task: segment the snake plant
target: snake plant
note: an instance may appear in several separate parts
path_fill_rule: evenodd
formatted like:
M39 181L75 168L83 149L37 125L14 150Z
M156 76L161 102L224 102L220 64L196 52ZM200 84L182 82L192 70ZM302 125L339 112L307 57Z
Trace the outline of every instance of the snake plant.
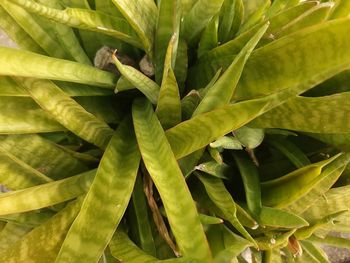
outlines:
M202 263L257 262L329 262L321 244L350 248L350 240L337 237L332 233L350 233L350 179L350 1L246 0L0 0L0 26L16 44L18 48L0 47L0 183L5 189L0 195L0 262L46 263L90 263L197 262Z

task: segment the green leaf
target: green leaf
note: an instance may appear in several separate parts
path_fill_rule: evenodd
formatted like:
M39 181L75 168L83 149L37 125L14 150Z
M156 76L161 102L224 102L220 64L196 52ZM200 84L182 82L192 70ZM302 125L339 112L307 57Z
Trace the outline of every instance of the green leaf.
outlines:
M153 111L151 104L144 99L136 99L133 105L133 117L136 135L143 160L147 169L151 176L157 188L163 202L171 228L176 240L181 253L185 256L206 261L210 260L210 253L203 229L199 220L197 211L183 176L169 145L160 124ZM178 200L181 200L181 206L178 205Z
M302 152L299 147L292 142L287 139L278 139L274 137L270 138L267 142L284 155L298 168L309 165L310 161L306 155Z
M219 43L218 38L219 15L215 15L211 20L204 30L201 36L198 47L197 56L200 57L205 53L216 47Z
M254 149L259 146L262 142L264 138L264 130L262 129L255 129L245 126L242 127L234 131L234 135L243 146L249 149Z
M237 34L241 34L247 31L260 23L264 21L265 15L265 14L270 6L271 5L271 1L269 0L262 0L264 1L260 1L259 5L257 5L257 7L245 20L241 26Z
M185 121L166 131L167 138L177 159L178 159L204 147L218 138L223 136L231 131L241 127L251 120L262 114L271 108L283 102L288 97L289 91L287 93L277 94L267 97L259 99L247 101L230 105L224 106L206 113L198 115L189 120Z
M349 158L348 154L338 154L338 155L323 161L309 165L294 171L282 177L262 183L262 199L263 203L270 206L285 207L295 213L299 213L308 208L308 206L312 205L312 200L315 200L332 186L340 175L344 166L349 162ZM331 177L333 173L336 173L336 178ZM285 191L289 193L288 195L284 195Z
M156 104L158 100L160 87L153 80L146 76L136 69L130 66L126 65L124 65L120 62L115 54L113 54L113 59L120 73L133 85L139 90L154 104Z
M53 57L69 59L65 51L58 42L57 38L54 38L49 34L45 30L35 18L24 9L6 0L1 0L0 4L6 11L16 22L19 25L25 30L27 34L31 36L36 43L48 54Z
M302 216L309 221L313 221L322 218L340 211L349 209L350 195L350 186L339 187L328 190L324 195L319 197L308 209L303 212Z
M224 43L234 38L235 35L239 29L241 25L243 18L244 8L243 1L241 0L225 0L222 6L220 13L219 35L219 39L220 43Z
M49 210L45 211L41 210L43 211L37 212L39 211L34 211L16 214L4 215L0 216L1 220L8 222L14 223L25 227L36 227L44 223L49 219L55 214L54 212Z
M281 232L274 234L271 236L258 237L256 238L255 239L258 244L259 249L262 250L270 250L275 248L284 247L288 245L289 239L294 233L297 230L295 229L285 232Z
M0 134L21 134L51 132L62 131L67 130L58 123L47 113L42 110L33 100L29 98L15 97L6 97L6 99L0 99L0 106L1 110L0 119Z
M350 132L350 128L346 120L349 113L350 104L348 104L350 99L350 92L346 92L333 95L315 98L301 97L297 97L292 99L285 104L256 119L252 123L251 127L272 128L279 128L309 132L320 133L346 133ZM284 116L290 116L287 118Z
M131 222L135 222L136 226L134 225L133 229L130 229L131 232L136 231L138 236L139 242L142 249L147 253L154 256L156 255L156 249L152 233L151 225L149 219L148 206L145 194L143 188L143 179L139 176L137 176L134 188L132 195L131 206L129 209L132 209L133 212L131 216Z
M104 34L113 36L137 47L141 47L138 39L134 32L127 22L123 19L107 15L101 12L93 11L85 9L71 8L67 8L63 10L48 7L37 3L32 0L14 0L13 2L30 12L44 17L59 23L72 27L76 27L80 29L85 29L100 32Z
M232 171L231 167L223 163L221 164L217 164L219 163L211 161L209 162L202 163L196 166L195 169L206 173L218 178L224 179L228 179L232 173Z
M350 43L348 28L350 23L350 19L341 19L322 23L316 26L306 28L295 33L275 41L253 52L243 71L235 93L233 99L238 100L255 98L289 88L297 88L300 92L308 89L346 69L350 60L350 53L343 52ZM225 69L232 61L237 52L232 52L230 55L226 54L225 58L220 61L207 62L190 70L190 75L194 77L189 80L189 86L203 87L215 73L220 68ZM334 43L320 46L319 43L326 43L330 36L334 39ZM293 61L296 63L290 63L289 54L293 53ZM303 68L302 72L299 68Z
M113 237L112 238L110 244L109 242L109 247L112 255L116 258L122 262L135 263L145 262L146 263L152 263L156 261L156 258L146 253L141 249L134 244L129 238L126 233L122 232L121 230L117 230Z
M0 256L1 258L1 254L22 238L29 232L33 229L32 228L27 226L22 226L15 223L8 223L4 226L1 227L3 227L0 234Z
M0 26L13 41L22 49L26 49L30 51L42 54L45 54L45 51L34 41L32 37L25 32L8 13L0 6L0 14L1 18L0 22Z
M198 0L190 10L183 18L183 23L181 33L185 38L189 44L193 45L198 38L201 32L207 25L210 20L219 12L224 0Z
M3 215L26 212L50 206L73 199L87 191L95 175L95 169L72 177L44 184L6 193L0 195L0 208L1 206L0 214Z
M250 235L245 229L239 221L236 215L236 205L232 197L226 188L221 179L216 178L203 174L198 174L197 172L197 177L203 184L209 197L222 213L224 219L228 220L232 225L235 228L240 232L243 236L254 244L256 244L254 240Z
M56 262L73 262L90 261L97 262L113 235L126 209L130 199L134 185L140 160L140 157L134 135L131 131L132 127L131 120L128 118L119 125L106 150L101 160L94 180L85 198L80 211L69 231L58 255ZM98 228L93 227L100 221ZM98 208L98 213L95 212Z
M311 26L316 25L325 21L327 18L334 4L329 2L327 3L323 3L315 6L284 26L277 31L273 33L275 39L295 32L304 28Z
M327 255L323 250L312 243L307 241L302 241L302 246L303 250L310 254L320 263L328 263L330 262Z
M254 162L244 156L238 154L234 154L234 157L242 178L245 191L246 200L249 211L254 215L256 219L261 219L261 214L260 216L262 205L261 201L261 197L260 180L258 170Z
M142 3L137 0L111 0L123 15L131 26L137 33L147 54L152 58L153 47L154 37L156 26L157 12L157 8L153 0L146 0L142 1Z
M348 210L342 210L344 211L337 212L326 216L322 218L317 220L310 226L305 227L297 230L295 233L296 238L299 240L307 239L319 229L328 224L334 224L334 222L337 218L346 213L346 214L350 211Z
M0 160L1 158L0 167L0 182L8 188L13 190L20 189L33 186L44 183L51 182L52 180L22 161L17 158L13 155L1 147L0 148Z
M210 147L215 148L219 148L237 150L241 150L243 149L242 145L239 140L235 137L231 136L223 136L214 141L215 142L210 143Z
M89 113L75 101L58 88L54 83L46 80L28 79L16 79L17 82L29 92L31 96L40 106L54 117L58 122L78 136L95 145L103 149L105 148L113 132L111 128L107 124L100 120L90 113ZM86 123L90 123L87 127ZM52 98L49 100L46 98Z
M162 125L166 129L172 127L181 122L181 106L179 90L173 70L171 65L173 49L175 48L174 45L176 41L176 35L173 35L169 43L165 60L164 66L164 70L161 87L159 93L159 97L157 106L156 111L158 118Z
M343 18L347 17L350 13L350 4L348 1L340 0L335 2L337 3L336 4L328 19L334 19Z
M280 228L298 228L302 227L307 226L309 225L307 221L306 221L301 217L295 214L278 209L274 208L267 207L263 207L261 208L261 212L259 215L259 223L264 226Z
M350 240L345 238L338 237L332 236L326 236L325 238L321 238L316 236L312 236L306 241L309 241L313 243L321 244L325 245L332 246L339 248L343 248L350 249Z
M66 233L79 210L82 200L78 198L78 200L67 205L66 208L55 215L45 223L37 227L30 232L19 241L2 253L0 255L0 260L4 262L10 262L12 263L24 261L31 263L40 262L54 262L60 246Z
M265 32L269 24L265 24L252 38L245 46L237 56L234 60L229 67L211 88L210 87L202 100L196 109L193 115L194 116L198 114L210 111L222 105L229 103L235 91L236 86L238 82L245 64L247 60L254 48L257 43Z
M170 1L160 1L160 5L158 7L158 12L157 27L155 35L155 44L154 48L155 52L155 57L154 61L155 67L155 78L157 83L161 83L161 81L164 75L163 71L165 59L168 47L167 45L171 40L172 36L176 36L176 40L172 41L173 43L173 48L171 61L172 67L174 69L177 50L179 34L180 18L181 0L172 0Z
M5 47L0 47L0 75L10 75L26 77L31 77L67 81L104 87L114 87L115 76L112 74L93 67L75 62L59 59L49 57L37 54L31 52L18 50Z
M88 170L87 166L68 152L63 149L59 146L35 134L30 134L28 135L16 135L0 136L0 147L10 153L23 162L40 172L53 179L61 179Z
M214 262L217 263L228 263L235 262L232 260L235 260L237 256L242 253L245 249L253 245L248 241L235 234L225 227L224 226L225 231L223 231L224 235L223 235L225 246L226 248L218 253L215 257Z
M66 53L70 56L76 61L85 64L91 65L91 62L89 58L82 47L79 41L72 28L68 26L58 23L47 23L47 19L37 16L37 18L41 24L43 24L48 27L48 31L52 32L51 35L57 37L57 41L61 44ZM52 0L48 1L44 0L38 0L42 4L46 4L53 8L59 9L63 8L61 4L56 0Z

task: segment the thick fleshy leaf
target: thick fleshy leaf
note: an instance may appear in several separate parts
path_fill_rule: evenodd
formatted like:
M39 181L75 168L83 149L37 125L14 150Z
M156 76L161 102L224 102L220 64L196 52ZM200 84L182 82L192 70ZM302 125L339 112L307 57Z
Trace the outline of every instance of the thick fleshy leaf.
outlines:
M218 38L218 33L219 17L220 16L216 15L211 20L207 26L204 30L202 34L199 42L197 54L199 58L201 56L205 53L216 47L219 43Z
M0 134L21 134L36 133L51 132L62 131L66 130L63 126L58 123L47 113L42 110L33 100L29 98L15 97L7 97L4 99L0 99L0 106L1 110L0 119Z
M286 232L279 232L278 234L270 236L267 236L255 238L255 239L258 244L260 250L268 250L276 248L288 246L287 245L289 241L289 238L293 235L296 230L297 229L293 229Z
M277 38L290 34L307 27L319 24L326 20L329 14L329 13L334 5L333 3L327 2L329 3L325 3L317 5L306 12L303 13L303 14L284 26L278 31L274 33L273 32L274 38Z
M243 149L242 145L239 140L235 137L231 136L223 136L214 141L215 142L210 143L210 147L215 148L219 148L235 150L241 150Z
M45 30L32 15L22 8L6 0L1 0L0 5L14 18L18 25L19 25L25 30L27 34L31 36L40 47L48 54L54 57L69 59L65 51L58 42L57 38L52 38L52 36L45 31Z
M262 129L255 129L245 126L242 127L234 131L234 135L243 146L249 149L253 149L259 146L262 142L264 138L264 130Z
M36 170L13 155L1 147L0 148L0 160L1 158L0 167L0 183L6 186L7 188L15 190L33 186L53 181L43 174Z
M16 135L0 136L0 147L7 151L23 162L29 165L33 168L53 179L59 179L73 175L88 170L87 166L76 158L70 153L66 151L59 146L37 135L31 134L27 135Z
M101 12L94 11L86 9L69 8L62 10L53 8L40 4L39 4L32 0L13 0L14 3L24 8L28 11L39 15L65 25L99 32L116 37L137 47L141 47L137 37L132 29L126 21L126 20L119 18L110 16Z
M58 43L61 45L67 55L71 57L76 61L85 64L91 65L91 62L89 58L82 47L79 41L72 28L68 26L58 23L47 23L47 21L44 17L36 16L40 24L48 27L46 31L57 38ZM59 1L55 0L39 0L39 3L50 6L50 7L58 9L62 9L63 7Z
M261 208L261 212L259 215L259 223L264 226L280 228L298 228L302 227L307 226L309 225L307 221L306 221L301 217L295 214L278 209L274 208L267 207L263 207Z
M140 161L140 157L134 135L131 131L133 126L129 117L120 124L110 142L101 160L94 180L85 198L80 211L69 231L58 255L56 262L65 262L98 261L110 240L126 209L133 189ZM98 221L99 227L94 227ZM96 209L100 210L96 214Z
M237 153L238 154L234 154L234 157L242 178L245 191L246 200L249 211L254 215L256 219L261 219L260 214L262 206L261 200L261 196L260 181L258 170L256 166L253 161L247 158L247 156L243 156Z
M175 35L176 39L173 44L172 59L171 58L172 68L174 68L177 51L178 42L179 34L179 30L181 15L180 11L181 5L181 0L172 0L170 1L161 1L158 7L159 11L158 12L157 27L155 37L155 57L154 61L155 67L155 78L157 83L161 83L163 76L164 63L168 47L167 45L170 41L172 36Z
M86 110L62 91L52 82L46 80L28 79L15 79L19 84L26 89L31 96L42 108L53 116L55 120L74 133L78 136L95 145L103 149L105 148L113 132L111 128L105 123L86 111Z
M154 35L156 27L157 12L157 8L153 0L142 0L144 1L136 0L111 0L119 10L121 12L128 22L137 33L142 43L146 53L152 57L153 49Z
M310 226L299 229L295 232L295 236L296 236L298 240L301 240L309 238L310 236L320 228L328 224L334 224L334 222L337 218L341 216L341 215L348 214L349 210L345 210L332 214L328 215L321 219L317 220Z
M245 99L254 98L273 93L279 90L296 87L301 91L306 90L333 76L347 68L350 61L350 53L344 53L344 47L348 46L350 42L348 29L349 29L350 19L342 19L340 20L334 20L301 30L295 33L277 40L272 43L253 52L243 71L235 93L233 99L241 100ZM190 72L193 77L188 81L191 88L191 83L195 83L197 88L202 87L207 83L219 68L225 68L231 63L232 59L237 53L226 56L225 60L209 63L205 66L200 66ZM320 46L319 43L326 43L330 36L334 38L334 43ZM290 54L293 54L293 61L296 63L290 63ZM195 72L202 72L199 75ZM303 68L302 72L299 68Z
M251 29L255 26L264 21L265 15L265 14L270 6L271 4L272 3L268 0L261 0L259 4L255 3L257 4L255 10L248 16L247 16L245 20L241 26L237 34L241 34ZM246 3L246 1L243 2Z
M0 26L6 33L21 49L25 49L34 52L42 54L45 54L45 51L34 41L32 37L25 32L8 13L0 6L0 14L1 18L0 22Z
M195 169L206 173L218 178L224 179L228 179L232 173L232 169L227 165L223 163L224 164L218 164L217 162L209 161L211 162L202 163L196 166Z
M229 67L211 88L209 88L204 97L196 109L193 115L194 116L198 114L210 111L222 105L229 103L235 91L235 89L247 60L254 48L257 43L265 32L269 24L266 24L256 33L241 51L236 57L233 61Z
M159 97L157 106L156 111L158 118L162 125L164 129L167 129L174 126L180 122L181 122L181 106L179 90L173 70L171 64L173 50L176 39L176 35L174 35L170 41L168 47L164 65L164 70L161 87L159 93Z
M145 194L143 189L144 187L142 178L139 175L136 179L135 185L133 190L131 203L129 209L132 210L129 220L129 222L134 223L134 227L130 231L136 233L139 243L142 249L147 253L153 256L157 255L156 254L156 249L154 239L152 234L151 223L149 220L149 216L148 211L149 210Z
M309 165L310 161L306 155L305 155L301 149L292 142L287 139L280 139L273 137L267 141L267 142L284 155L298 168Z
M303 251L308 253L312 255L319 263L328 263L330 262L326 253L319 247L310 242L306 241L302 241L302 245Z
M78 212L81 204L82 199L79 199L71 203L45 223L35 228L12 246L2 253L0 255L0 260L4 262L9 262L13 263L18 262L27 262L31 263L40 262L54 262L60 246L68 229Z
M198 38L201 32L207 25L210 20L219 12L224 0L198 0L190 10L184 17L181 33L190 44L194 44L194 43Z
M224 217L223 218L227 220L231 223L233 227L237 229L243 236L254 244L256 244L254 240L250 235L245 229L239 221L236 215L236 205L232 197L226 188L221 179L216 178L206 175L197 173L197 177L203 184L209 197L221 212Z
M33 227L33 228L40 225L44 223L49 219L55 214L55 212L48 210L45 211L41 210L39 214L38 211L34 211L22 213L15 214L5 215L0 216L1 220L8 222L14 223L22 226Z
M341 0L336 2L336 5L333 10L329 17L329 19L345 18L346 17L350 14L350 5L349 1L348 1Z
M137 99L133 105L133 117L136 135L143 160L147 169L151 176L157 188L163 202L171 228L176 240L181 253L185 256L206 261L210 260L210 253L203 229L200 223L194 202L189 191L184 178L171 150L170 146L152 108L151 104L144 99ZM181 206L179 206L178 200L181 200Z
M258 118L252 122L252 127L279 128L309 132L320 133L346 133L350 132L350 127L347 126L350 106L349 102L350 100L350 92L346 92L333 95L315 98L303 97L297 97L289 101L285 104Z
M18 241L29 232L33 229L32 228L27 226L22 226L15 223L7 223L2 229L0 233L0 255Z
M26 51L22 51L5 47L0 47L0 75L9 75L27 77L33 77L45 79L50 79L74 82L104 87L113 87L115 82L115 76L112 74L90 66L71 61L53 58L41 55Z
M61 180L48 183L2 194L0 196L0 205L1 209L0 214L3 215L18 213L29 211L51 206L60 203L73 199L80 195L84 194L88 189L94 177L96 171L93 170L88 172Z
M262 199L263 203L270 206L283 207L288 207L289 210L296 213L303 211L312 205L312 200L315 200L330 188L335 182L337 178L332 178L332 174L335 172L338 177L340 175L338 170L342 170L344 166L349 162L349 154L340 154L321 162L309 165L294 171L291 173L277 179L262 183ZM284 195L285 191L289 193L288 195Z
M114 53L113 58L113 59L120 73L133 85L139 90L154 104L156 104L158 100L160 87L151 79L136 69L132 67L127 65L123 65L118 59L116 55Z
M252 100L225 106L219 108L203 114L198 115L189 120L185 121L166 131L167 138L177 159L185 156L208 145L209 143L242 126L251 120L262 114L282 102L293 94L292 90L285 93L277 94L259 99Z
M218 35L220 43L224 43L234 38L234 37L238 30L241 25L243 18L244 8L243 1L241 0L225 0L220 11L220 22Z
M313 204L313 205L303 212L302 216L307 220L312 221L316 220L320 218L323 218L329 215L340 211L349 209L350 195L350 186L344 186L342 187L332 188L325 193L324 196L320 196Z
M154 263L157 259L154 257L146 253L135 244L131 241L127 234L119 230L118 229L110 241L109 245L111 252L112 255L119 260L123 262L134 263L144 262L147 263Z

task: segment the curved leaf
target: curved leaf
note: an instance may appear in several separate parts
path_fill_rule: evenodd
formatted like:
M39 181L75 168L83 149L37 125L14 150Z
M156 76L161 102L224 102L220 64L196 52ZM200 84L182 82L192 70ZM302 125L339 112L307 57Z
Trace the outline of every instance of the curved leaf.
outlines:
M115 76L112 74L90 66L71 61L53 58L41 55L26 51L22 51L5 47L0 47L0 75L10 75L26 77L33 77L45 79L49 79L67 81L80 83L104 87L110 87L114 86L115 80Z
M50 220L34 229L26 235L23 239L19 241L2 253L0 255L0 260L6 262L14 263L24 261L31 263L40 262L54 262L60 246L69 227L79 210L82 200L78 198L78 200L67 205L67 207L52 217Z
M126 65L124 65L120 62L115 54L113 54L113 59L120 73L134 86L138 89L154 104L156 104L158 100L160 87L151 79L136 69L130 66Z
M28 79L17 79L17 82L29 92L31 96L42 108L48 112L60 123L69 130L76 134L76 135L97 146L103 149L105 148L113 132L111 128L105 123L89 113L82 107L62 91L52 82L46 80Z
M24 8L30 12L37 14L57 22L70 26L99 32L113 36L137 47L141 47L139 42L132 29L127 22L123 19L107 15L101 12L93 11L87 9L69 8L62 10L48 7L37 3L31 0L13 0L14 3Z
M134 134L130 131L132 128L131 120L127 118L119 125L106 150L99 165L95 178L84 200L83 204L79 213L68 233L55 262L78 262L85 261L97 262L109 242L125 211L129 202L139 166L140 158ZM96 214L96 208L100 210ZM95 228L97 222L99 227Z
M137 33L140 39L147 54L152 58L153 48L154 35L156 27L157 12L157 8L153 0L142 0L144 1L136 0L111 0L114 4L124 16L128 22Z
M3 215L18 213L29 211L51 206L60 203L73 199L80 195L85 193L89 187L95 175L95 170L94 170L61 180L48 183L2 194L0 196L0 208L1 206L0 214Z
M133 105L133 117L136 135L143 160L147 169L151 176L158 190L163 202L172 231L175 237L181 253L185 256L196 259L200 259L204 262L210 260L210 253L203 229L200 223L195 205L187 186L184 178L168 143L160 124L153 111L150 103L143 99L136 99ZM177 200L181 200L181 207L179 204Z
M350 107L350 92L346 92L333 95L315 98L303 97L297 97L276 108L253 121L251 127L279 128L309 132L320 133L350 133L350 127L348 127L349 122L347 120L350 113L349 111Z

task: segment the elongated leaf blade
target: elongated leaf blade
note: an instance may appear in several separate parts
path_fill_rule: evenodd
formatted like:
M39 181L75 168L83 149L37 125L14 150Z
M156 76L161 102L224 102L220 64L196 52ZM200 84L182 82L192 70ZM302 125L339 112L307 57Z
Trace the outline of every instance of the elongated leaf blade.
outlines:
M112 74L87 65L65 60L53 58L41 55L26 51L22 51L5 47L0 47L0 75L7 75L27 77L33 77L45 79L49 79L67 81L105 87L110 87L114 86L115 80L115 76Z
M168 218L173 233L175 237L181 253L186 256L196 259L200 259L206 262L211 258L210 253L203 229L199 220L197 211L183 176L169 145L160 124L155 115L149 102L139 99L134 102L133 107L133 117L136 135L140 149L145 165L153 180L161 196ZM179 207L177 200L182 200Z
M135 181L140 160L140 157L134 135L131 131L132 127L131 121L128 117L117 129L108 146L103 156L99 166L94 180L84 201L80 212L69 231L55 262L65 262L98 261L110 240L126 209L131 196ZM99 227L95 229L96 222L99 222ZM100 210L96 214L96 209Z
M105 148L113 132L111 128L104 122L98 119L93 114L89 113L75 101L63 92L55 85L51 82L46 80L28 79L17 79L20 84L29 92L31 96L42 108L48 112L60 123L69 130L89 142L103 149Z

